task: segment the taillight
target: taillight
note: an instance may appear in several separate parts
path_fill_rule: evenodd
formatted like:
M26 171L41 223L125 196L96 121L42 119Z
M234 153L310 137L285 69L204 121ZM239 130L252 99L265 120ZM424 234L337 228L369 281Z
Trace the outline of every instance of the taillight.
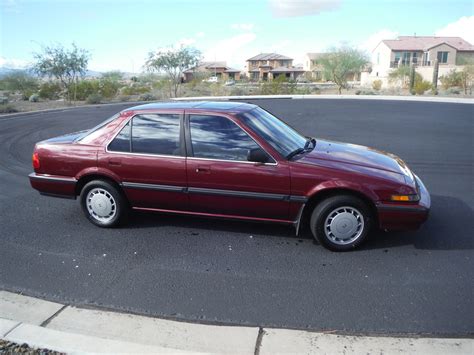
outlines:
M39 169L40 167L40 162L39 158L38 153L34 152L36 153L33 153L32 158L32 162L34 170L35 169Z

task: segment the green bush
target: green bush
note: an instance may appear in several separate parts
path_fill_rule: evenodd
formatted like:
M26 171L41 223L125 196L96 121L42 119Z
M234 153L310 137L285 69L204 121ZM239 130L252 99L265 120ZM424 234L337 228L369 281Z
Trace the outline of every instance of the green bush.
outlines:
M38 102L39 100L39 94L35 94L37 93L33 94L29 97L29 101L32 102Z
M90 94L87 98L86 101L88 104L99 104L101 103L103 99L101 95L97 93L92 93L94 94Z
M150 92L152 90L149 88L151 87L132 84L131 86L127 86L122 88L121 90L121 94L124 95L138 95Z
M38 93L40 98L45 99L54 100L58 99L61 93L61 87L58 83L52 82L47 82L42 84L41 83Z
M140 95L139 100L142 101L151 101L156 100L156 97L150 93L147 93Z
M94 94L98 94L99 92L99 81L97 80L82 80L77 83L75 90L76 90L76 99L79 100L87 100L88 97ZM74 94L74 87L73 89L73 96Z
M0 85L3 89L21 93L23 100L28 100L31 95L37 91L38 87L38 80L26 71L19 71L7 75L3 77L0 81Z
M415 81L415 82L413 90L416 95L422 95L427 91L432 89L432 85L430 82L422 80Z
M367 90L363 89L365 90L358 90L354 93L357 95L375 95L377 94L373 91L371 90Z
M461 87L463 84L463 77L461 72L457 72L457 71L453 69L447 74L440 77L440 81L443 88L444 89L446 90L452 87Z
M0 96L0 105L4 105L8 103L9 102L9 98L6 96Z
M382 81L380 80L374 80L372 83L372 88L376 91L380 91L382 87Z
M260 87L260 94L265 95L291 94L294 94L296 87L296 81L288 80L285 76L281 75L276 78L270 81L264 82Z
M0 104L0 113L11 113L18 112L18 110L11 104Z
M448 89L447 89L446 93L454 95L458 95L461 94L461 90L458 88L453 87Z
M131 97L132 96L124 95L120 95L118 98L119 101L121 102L125 102L130 101Z
M109 79L101 79L99 82L99 93L105 98L110 98L108 99L115 97L119 90L120 86L121 86L119 82Z

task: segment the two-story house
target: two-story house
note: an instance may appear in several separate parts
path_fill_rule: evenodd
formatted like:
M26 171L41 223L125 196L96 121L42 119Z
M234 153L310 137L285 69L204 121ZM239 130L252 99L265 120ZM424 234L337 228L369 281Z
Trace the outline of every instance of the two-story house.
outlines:
M474 61L474 46L460 37L411 36L401 36L393 40L383 40L376 46L372 52L371 59L371 73L367 75L362 81L370 82L374 80L379 79L386 82L390 72L397 67L405 65L409 66L414 65L418 73L426 80L431 81L433 73L433 67L436 60L439 64L439 77L454 69L458 69L467 62Z
M271 80L283 74L287 79L296 79L305 72L303 68L293 67L293 59L283 55L275 53L262 53L246 60L247 64L246 69L249 79L257 81L262 80Z

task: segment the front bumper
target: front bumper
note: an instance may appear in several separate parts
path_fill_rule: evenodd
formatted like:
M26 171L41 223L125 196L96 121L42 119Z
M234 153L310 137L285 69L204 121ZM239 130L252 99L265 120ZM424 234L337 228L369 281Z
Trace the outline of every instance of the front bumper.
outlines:
M417 230L428 218L431 205L431 199L428 191L419 177L415 175L415 178L419 188L420 199L417 204L399 203L381 203L376 206L378 214L379 227L384 230L388 230L392 231L397 230Z

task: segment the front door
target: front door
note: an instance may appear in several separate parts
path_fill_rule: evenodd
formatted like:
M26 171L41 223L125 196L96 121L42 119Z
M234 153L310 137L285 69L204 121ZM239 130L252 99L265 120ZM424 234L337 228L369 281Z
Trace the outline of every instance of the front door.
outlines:
M137 114L126 124L115 138L108 145L106 151L99 156L99 166L108 169L121 178L124 191L133 207L169 210L186 210L188 206L188 200L186 192L186 164L182 142L182 114L176 113Z
M278 163L272 157L269 163L254 163L247 160L249 150L260 147L244 130L228 117L213 115L191 114L186 116L186 121L187 174L190 209L194 212L207 214L246 217L287 221L288 217L290 186L289 166L283 162Z

